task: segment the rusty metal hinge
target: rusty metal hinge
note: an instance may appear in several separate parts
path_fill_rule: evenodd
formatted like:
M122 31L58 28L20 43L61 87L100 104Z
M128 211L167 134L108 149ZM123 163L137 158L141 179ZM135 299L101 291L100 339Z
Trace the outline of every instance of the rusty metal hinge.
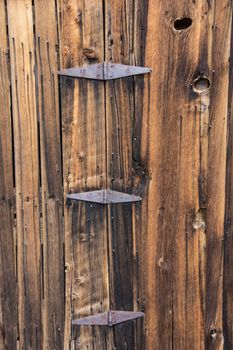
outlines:
M102 326L108 326L110 327L117 324L131 320L137 319L145 316L143 312L123 311L115 311L109 310L109 311L91 316L84 317L79 319L73 320L73 325L77 325Z
M149 73L152 71L150 68L134 66L120 64L108 62L104 62L100 64L93 64L88 66L71 68L62 70L57 73L62 76L66 76L82 78L100 80L106 81L107 80L117 79L125 77L144 74Z
M111 190L109 189L103 189L101 190L91 191L78 193L70 194L67 195L67 199L74 200L92 202L103 204L118 203L125 203L141 201L142 199L141 197L129 194Z

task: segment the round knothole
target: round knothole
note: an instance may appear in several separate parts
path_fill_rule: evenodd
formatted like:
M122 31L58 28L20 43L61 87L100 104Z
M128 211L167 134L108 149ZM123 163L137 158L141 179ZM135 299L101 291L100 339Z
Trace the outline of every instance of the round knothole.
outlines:
M197 93L200 94L208 90L210 86L210 82L208 78L204 76L199 76L198 78L193 81L192 86L193 90Z
M180 31L184 30L188 28L192 25L192 19L188 17L184 17L182 18L176 19L174 23L174 26L175 30Z

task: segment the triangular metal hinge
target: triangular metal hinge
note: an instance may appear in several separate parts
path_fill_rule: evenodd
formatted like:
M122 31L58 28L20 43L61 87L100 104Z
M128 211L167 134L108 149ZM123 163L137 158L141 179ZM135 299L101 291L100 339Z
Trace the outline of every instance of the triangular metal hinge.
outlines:
M93 64L88 66L71 68L62 70L58 72L59 75L66 76L82 78L100 80L105 80L103 81L121 78L131 76L144 74L152 72L150 68L134 66L120 64L108 62L104 62L100 64Z
M109 311L91 316L84 317L79 319L73 320L73 325L79 325L100 326L108 326L110 327L117 324L128 321L144 317L144 313L143 312L123 311L115 311L109 310Z
M67 195L67 199L74 200L92 202L103 204L118 203L125 203L141 201L142 198L138 196L128 194L108 189L102 189L104 190L100 190L85 192L70 194Z

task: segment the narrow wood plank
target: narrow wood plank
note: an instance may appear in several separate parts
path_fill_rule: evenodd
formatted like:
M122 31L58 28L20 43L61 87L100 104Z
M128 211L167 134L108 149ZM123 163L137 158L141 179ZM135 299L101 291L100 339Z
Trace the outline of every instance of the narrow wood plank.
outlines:
M18 316L17 313L17 294L16 271L16 254L14 232L14 210L15 206L14 187L13 155L12 144L12 133L10 83L9 56L9 52L7 30L7 22L5 2L1 0L0 5L0 79L1 83L0 90L0 175L0 215L1 219L0 234L0 293L1 297L0 302L0 348L3 350L16 348Z
M127 193L132 193L133 188L132 177L132 142L133 138L132 129L132 118L134 111L134 101L133 78L126 79L106 83L106 114L107 136L107 163L108 187ZM134 240L139 232L133 232L133 213L132 208L136 205L130 203L109 206L108 215L109 258L110 278L110 301L111 309L130 311L134 311L134 299L136 291L134 284L134 273L137 262L136 253L134 250ZM128 322L127 325L123 324L115 328L114 333L114 343L113 348L141 348L141 344L135 344L134 333L136 322ZM141 338L143 339L142 329L141 331ZM115 14L111 12L113 18Z
M66 254L66 282L67 286L66 293L66 322L70 322L72 318L82 317L108 309L108 275L107 252L106 208L101 205L80 204L66 204L65 214ZM62 99L63 139L64 196L71 192L85 191L106 187L105 166L105 128L103 87L97 83L83 80L69 82L70 78L62 78ZM105 338L102 329L96 330L94 339L91 328L77 329L77 333L73 338L76 348L81 349L90 347L94 349L105 348ZM68 329L66 342L71 341Z
M233 261L232 249L233 245L232 222L233 215L232 196L233 194L232 189L233 159L232 155L233 143L232 135L233 125L233 78L233 20L231 26L231 39L230 56L229 77L228 100L228 109L227 132L227 154L226 177L226 196L225 200L226 204L225 213L225 220L224 243L224 248L223 293L223 327L224 345L224 349L227 349L233 347L233 322L232 318L233 312L233 298L231 293L233 284L233 275L232 271Z
M138 242L140 233L140 204L117 205L109 207L108 223L110 276L110 304L112 309L131 311L143 310L142 301L139 294L139 268ZM134 179L137 171L133 156L133 148L135 140L134 130L135 114L135 86L134 77L107 82L106 87L107 166L108 187L124 192L142 194ZM135 64L134 50L134 42L137 32L134 21L137 9L134 1L121 1L107 0L105 4L105 56L107 61L126 64ZM120 325L114 329L112 341L112 348L142 349L144 340L143 321L139 320ZM143 77L138 79L143 82Z
M82 203L77 204L69 203L65 208L66 296L65 350L71 346L75 349L108 349L108 335L105 329L100 327L80 327L70 328L71 318L76 318L107 310L109 306L108 277L107 234L106 208L100 205L94 205ZM105 119L104 86L100 82L66 78L61 78L63 145L64 196L70 192L85 191L106 187L106 152ZM68 1L63 4L62 14L61 35L62 68L81 66L103 61L103 10L101 1L97 0L92 2L74 1Z
M136 291L134 299L135 306L145 312L146 310L146 290L148 283L148 278L147 263L148 259L146 247L146 234L148 222L148 211L149 207L146 203L146 199L148 194L148 188L151 176L150 170L147 164L148 154L147 142L143 141L149 137L149 120L147 111L149 111L149 95L143 95L149 86L150 76L143 77L134 77L134 112L133 133L133 146L132 150L133 166L133 188L142 196L142 203L135 207L135 212L133 216L134 248L134 253L136 257L136 264L134 277L135 281L134 284ZM133 30L134 36L132 42L133 47L132 52L132 64L139 66L146 66L150 63L145 62L146 37L148 29L148 11L149 1L134 1L134 13ZM136 330L136 341L138 345L143 340L141 348L146 348L147 344L146 342L148 334L147 313L143 323L143 337L141 334L142 329L140 323Z
M215 13L213 28L212 65L213 74L211 94L210 113L209 147L208 158L208 186L207 191L208 195L207 226L207 236L206 251L207 263L206 296L206 349L223 349L224 345L222 316L222 311L223 305L222 301L223 293L223 249L225 202L225 191L229 188L225 188L226 162L226 137L228 102L229 70L230 41L232 14L232 4L229 0L220 2L216 1L214 9Z
M43 325L43 349L58 349L63 348L64 328L64 259L63 216L63 207L62 209L63 198L61 156L61 150L59 104L58 77L57 72L59 68L58 25L58 21L57 17L58 11L56 1L35 1L35 29L37 76L38 118L38 124L40 136L41 178L42 206L42 238L43 270L43 313L42 317Z
M34 349L41 349L41 280L40 271L41 267L40 248L39 211L39 180L38 157L37 126L34 66L35 66L32 5L27 1L15 0L7 2L9 30L11 75L13 103L13 118L15 153L16 192L17 230L17 268L19 300L18 304L19 316L19 339L21 348Z

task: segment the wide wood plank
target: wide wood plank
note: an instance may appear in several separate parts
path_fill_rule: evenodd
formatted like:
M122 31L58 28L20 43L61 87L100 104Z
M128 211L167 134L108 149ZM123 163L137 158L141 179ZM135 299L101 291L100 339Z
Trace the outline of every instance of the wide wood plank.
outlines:
M18 300L19 322L19 340L21 348L34 349L39 349L41 346L41 336L42 332L41 321L41 279L40 272L41 270L39 216L39 183L37 125L34 66L35 66L32 5L27 1L15 0L7 2L7 7L9 31L11 75L12 91L13 115L16 186L17 241L17 270L19 301Z
M212 47L213 43L212 28L215 12L214 7L203 1L174 3L170 1L163 2L163 7L159 1L155 3L149 2L147 32L145 54L145 64L152 67L153 71L144 96L144 107L142 121L142 158L147 157L146 164L150 178L148 193L143 209L148 221L147 228L144 232L146 238L145 249L147 282L145 287L146 307L146 326L147 330L146 347L162 349L176 348L183 349L201 349L205 347L205 241L209 231L206 231L206 210L209 218L215 213L208 201L207 171L209 180L213 176L208 166L208 157L209 143L214 141L209 139L209 102L208 81L204 80L203 90L193 91L196 86L195 80L200 76L206 76L212 82ZM174 22L183 16L193 19L191 26L185 30L174 29ZM218 196L217 202L225 196L222 186ZM223 145L222 154L224 160L224 132L220 138ZM218 162L211 160L218 170ZM210 270L210 261L208 260L207 272ZM222 212L218 220L222 221ZM166 333L166 338L160 335ZM192 329L195 324L195 333ZM225 100L222 106L224 110Z
M58 28L58 11L56 1L36 1L34 10L35 16L35 32L36 54L37 82L37 89L38 123L40 140L41 180L42 206L42 242L41 249L43 256L43 267L42 271L43 291L43 300L42 298L43 310L42 318L43 324L43 349L59 349L63 347L64 330L64 312L65 308L64 301L64 260L63 213L63 191L62 184L61 151L59 101L58 69L59 65Z

